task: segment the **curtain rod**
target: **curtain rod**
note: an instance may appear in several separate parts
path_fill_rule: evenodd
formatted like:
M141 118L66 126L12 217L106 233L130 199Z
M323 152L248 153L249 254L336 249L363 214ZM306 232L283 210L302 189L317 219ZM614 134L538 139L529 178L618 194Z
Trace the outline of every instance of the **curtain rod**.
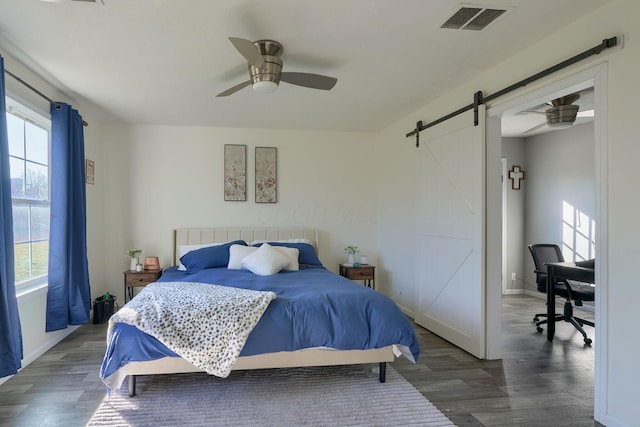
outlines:
M425 125L420 121L416 123L416 128L410 132L405 137L416 136L416 146L419 146L419 133L426 129L474 108L477 116L477 105L485 103L528 84L593 55L599 54L604 50L617 46L617 37L614 36L608 39L604 39L600 44L577 55L531 76L507 87L489 96L483 97L481 92L474 93L474 103L470 104Z
M12 77L20 83L22 84L47 101L52 104L58 104L47 96L43 93L16 75L5 68L5 73ZM87 122L83 120L83 126L88 126Z

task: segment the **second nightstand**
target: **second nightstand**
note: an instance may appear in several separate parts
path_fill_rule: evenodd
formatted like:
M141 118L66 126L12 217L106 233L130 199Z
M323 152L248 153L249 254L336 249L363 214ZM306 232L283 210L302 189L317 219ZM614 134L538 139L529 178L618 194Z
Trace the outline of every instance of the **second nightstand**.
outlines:
M342 276L352 280L363 280L365 285L370 288L375 289L375 266L367 264L362 264L356 267L339 264L339 274Z
M158 280L162 273L162 268L157 270L145 270L140 272L129 270L124 272L124 303L127 303L127 295L131 301L134 295L134 287L143 287Z

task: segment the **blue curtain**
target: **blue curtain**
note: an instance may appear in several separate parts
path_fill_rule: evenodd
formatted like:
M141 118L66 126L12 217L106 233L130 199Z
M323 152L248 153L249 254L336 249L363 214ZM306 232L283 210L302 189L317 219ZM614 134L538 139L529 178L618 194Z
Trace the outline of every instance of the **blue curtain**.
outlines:
M86 199L83 121L79 113L68 105L63 103L53 103L51 107L52 129L51 166L51 206L50 237L46 326L46 332L63 329L70 325L88 324L91 302L91 298L88 269L86 235Z
M11 185L9 166L9 153L6 114L6 106L4 76L4 59L0 55L0 172L1 176L0 189L0 378L14 374L20 369L23 352L22 345L22 336L15 289L15 277Z

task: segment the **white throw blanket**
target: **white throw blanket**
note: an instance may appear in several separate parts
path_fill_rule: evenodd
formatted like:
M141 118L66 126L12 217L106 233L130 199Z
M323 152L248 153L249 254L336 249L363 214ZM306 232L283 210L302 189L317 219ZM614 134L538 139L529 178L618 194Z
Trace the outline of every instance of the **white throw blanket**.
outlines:
M190 363L212 375L228 377L249 335L272 300L276 297L275 293L249 290L201 283L185 282L157 282L147 286L134 298L110 318L107 339L110 340L114 323L124 323L134 326L157 339L167 347Z

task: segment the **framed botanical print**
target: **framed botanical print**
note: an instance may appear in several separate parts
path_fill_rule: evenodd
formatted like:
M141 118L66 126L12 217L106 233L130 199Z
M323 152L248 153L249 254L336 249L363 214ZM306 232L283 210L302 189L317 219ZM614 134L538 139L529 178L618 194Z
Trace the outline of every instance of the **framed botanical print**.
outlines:
M93 160L87 159L86 160L85 168L86 178L86 183L89 184L94 184L95 168L95 164Z
M255 203L277 203L277 152L275 147L255 147Z
M225 144L224 149L224 201L246 201L247 152L247 146L243 145Z

